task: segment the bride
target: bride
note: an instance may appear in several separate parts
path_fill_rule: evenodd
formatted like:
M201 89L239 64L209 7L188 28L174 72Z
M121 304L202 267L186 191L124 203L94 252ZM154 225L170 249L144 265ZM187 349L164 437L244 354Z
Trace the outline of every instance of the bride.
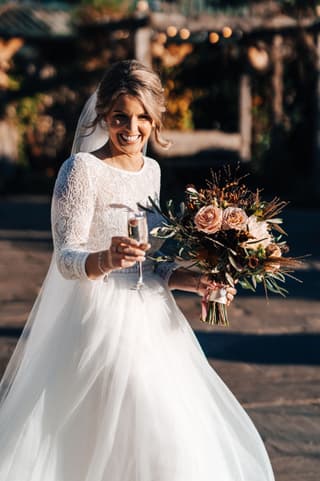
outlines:
M138 204L147 204L149 197L158 200L160 185L160 172L157 162L142 153L151 133L160 145L167 146L160 134L161 118L164 108L163 90L158 75L136 61L120 61L107 71L96 92L87 103L79 121L71 157L64 162L57 177L52 204L52 225L54 253L47 276L1 383L0 402L0 481L273 481L272 469L263 443L249 417L209 364L191 328L176 304L170 290L181 289L202 294L208 288L215 289L204 276L178 268L174 263L157 264L146 258L146 251L153 252L161 247L155 243L140 243L128 237L125 228L128 211L136 211ZM143 261L144 289L131 289L137 278L139 261ZM148 220L150 229L159 222L157 216L150 214ZM232 301L235 291L229 287L227 300Z

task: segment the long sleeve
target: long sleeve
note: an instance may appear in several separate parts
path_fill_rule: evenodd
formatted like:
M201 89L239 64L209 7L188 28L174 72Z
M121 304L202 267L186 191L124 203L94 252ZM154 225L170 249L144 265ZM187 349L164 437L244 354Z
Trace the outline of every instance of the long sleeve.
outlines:
M55 186L53 195L51 216L53 240L56 260L58 268L63 277L67 279L86 279L85 263L89 253L86 249L91 224L94 210L95 198L94 190L89 175L87 163L79 156L68 158L62 166L58 175Z

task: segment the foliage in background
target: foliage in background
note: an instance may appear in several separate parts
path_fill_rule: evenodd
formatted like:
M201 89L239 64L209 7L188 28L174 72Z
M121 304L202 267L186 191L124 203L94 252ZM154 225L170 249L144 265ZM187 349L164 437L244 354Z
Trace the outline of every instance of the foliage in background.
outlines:
M92 21L98 21L103 18L111 18L115 19L127 16L134 11L134 2L131 0L81 0L80 5L76 8L75 13L75 18L85 23Z
M199 129L216 129L228 132L236 132L238 128L238 91L240 71L239 61L235 51L235 45L226 45L221 48L204 42L195 46L190 54L184 57L182 61L173 67L167 67L158 60L158 69L165 85L167 96L167 104L166 127L174 129L182 130Z

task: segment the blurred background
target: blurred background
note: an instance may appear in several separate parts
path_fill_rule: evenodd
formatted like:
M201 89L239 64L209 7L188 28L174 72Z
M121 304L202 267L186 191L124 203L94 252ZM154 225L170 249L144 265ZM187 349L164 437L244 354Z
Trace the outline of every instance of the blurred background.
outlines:
M164 136L174 141L169 151L160 150L151 140L147 152L159 161L162 171L162 199L182 200L185 185L191 182L201 186L211 171L227 164L240 165L241 171L250 173L248 184L262 188L266 199L276 195L290 202L283 215L292 256L307 256L297 277L304 282L288 281L289 296L285 299L271 297L268 303L261 292L253 296L242 289L230 309L230 329L210 328L199 322L199 297L176 292L176 300L191 324L209 360L254 420L265 442L275 470L277 481L318 481L320 468L320 277L320 0L247 1L243 0L157 0L7 1L0 1L0 375L4 370L45 276L52 250L50 227L50 200L55 179L60 166L69 155L78 116L87 98L95 89L105 69L119 59L136 58L157 70L162 78L167 98Z
M319 207L320 195L320 17L320 3L316 1L285 0L277 1L171 0L166 2L158 0L90 0L57 2L48 0L31 3L27 1L0 2L0 194L49 194L60 165L69 154L77 118L85 100L96 87L104 70L115 60L134 57L154 67L162 76L168 100L165 123L174 146L169 152L148 150L160 160L166 176L166 191L177 191L177 176L182 187L191 174L203 179L203 170L222 163L240 161L253 176L253 181L269 191L275 191L301 206Z

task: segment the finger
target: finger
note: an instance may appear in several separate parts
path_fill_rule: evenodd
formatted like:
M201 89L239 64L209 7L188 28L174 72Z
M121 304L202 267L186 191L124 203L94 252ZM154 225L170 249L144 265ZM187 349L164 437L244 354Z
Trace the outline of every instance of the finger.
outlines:
M149 243L141 243L140 245L139 243L139 248L145 251L151 248L151 244Z
M117 252L119 254L123 254L126 256L135 256L139 257L141 256L145 256L145 251L139 247L140 248L135 248L133 247L120 245L119 247L118 245Z
M227 295L230 294L233 296L235 296L237 294L237 290L234 288L230 287L228 288L227 289Z
M134 259L134 261L130 261L126 259L122 258L119 263L119 265L121 268L125 268L134 266L136 264L137 260L138 259Z
M111 240L112 245L126 244L127 245L134 245L136 246L140 244L134 239L124 236L114 236L116 237L112 237L112 242Z

